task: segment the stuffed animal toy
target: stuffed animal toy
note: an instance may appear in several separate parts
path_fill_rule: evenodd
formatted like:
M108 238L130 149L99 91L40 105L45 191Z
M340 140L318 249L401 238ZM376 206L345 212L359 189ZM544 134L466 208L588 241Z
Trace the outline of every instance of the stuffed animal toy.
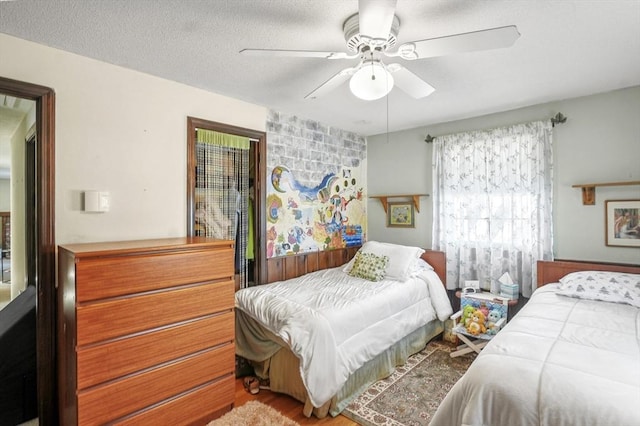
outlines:
M497 309L492 309L489 313L487 317L487 321L488 325L494 325L500 320L502 316L501 312Z
M475 310L471 316L471 321L467 326L467 330L470 334L475 335L481 334L486 332L485 315L479 310Z
M463 312L461 317L459 323L460 324L466 327L470 321L471 317L471 316L475 310L475 309L472 305L468 305L463 308Z
M489 312L489 314L487 318L487 329L486 334L493 335L495 335L499 330L496 324L501 318L502 316L501 312L497 309L494 309Z
M481 334L481 327L479 323L474 322L470 322L466 328L467 333L474 336Z
M478 309L484 314L485 318L488 317L489 313L489 308L485 305L487 304L482 303L480 307Z

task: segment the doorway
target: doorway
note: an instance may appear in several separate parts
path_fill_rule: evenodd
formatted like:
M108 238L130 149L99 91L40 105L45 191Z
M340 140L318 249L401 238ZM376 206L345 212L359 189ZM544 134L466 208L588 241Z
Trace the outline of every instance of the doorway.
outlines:
M264 203L266 191L265 177L266 173L265 165L266 155L266 133L258 131L192 117L188 117L187 122L187 235L195 237L198 233L196 227L196 198L197 177L196 130L201 129L251 139L247 165L250 174L249 193L251 201L253 216L248 229L252 230L252 251L251 259L246 262L248 268L246 280L241 286L261 284L266 282L266 272L265 251L262 240L266 224L265 220L266 216ZM243 257L243 253L236 252L236 262ZM240 285L237 281L236 288Z
M51 88L0 77L0 93L19 98L35 101L35 115L36 141L31 152L33 167L30 172L33 190L32 209L33 216L31 228L33 232L26 243L27 253L26 281L36 286L36 307L37 409L40 425L57 425L56 376L56 315L55 236L54 232L55 198L55 94Z

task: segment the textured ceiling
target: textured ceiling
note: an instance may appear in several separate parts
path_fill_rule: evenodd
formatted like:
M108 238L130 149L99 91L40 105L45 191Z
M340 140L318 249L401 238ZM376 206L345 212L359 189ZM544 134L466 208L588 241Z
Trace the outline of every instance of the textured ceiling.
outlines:
M522 36L509 48L403 62L405 66L437 89L431 96L417 100L394 88L387 98L367 102L355 98L345 84L321 99L304 100L304 96L341 69L358 64L356 60L248 57L237 53L244 48L297 49L346 52L342 28L344 20L358 11L358 0L188 0L66 1L17 0L0 2L0 32L165 78L363 134L370 135L470 117L541 103L640 85L640 1L556 1L398 0L396 14L401 21L398 43L515 24Z

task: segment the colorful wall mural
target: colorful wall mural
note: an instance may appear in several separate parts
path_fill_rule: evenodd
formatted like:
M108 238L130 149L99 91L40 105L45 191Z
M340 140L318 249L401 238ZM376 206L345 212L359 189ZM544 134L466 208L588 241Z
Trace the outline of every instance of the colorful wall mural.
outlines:
M279 165L270 170L267 197L267 258L312 251L325 250L359 245L364 242L366 233L366 203L364 191L365 177L361 173L361 167L341 168L338 173L328 173L314 186L305 185L285 166Z

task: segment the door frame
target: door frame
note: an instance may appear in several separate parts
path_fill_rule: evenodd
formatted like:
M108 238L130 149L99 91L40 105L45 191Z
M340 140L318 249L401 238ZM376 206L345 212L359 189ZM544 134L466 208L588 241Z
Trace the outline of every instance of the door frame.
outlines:
M35 175L36 190L35 205L35 265L36 276L32 282L36 283L37 294L36 317L36 337L38 416L40 425L57 425L57 401L56 330L56 309L55 212L55 92L50 88L25 82L0 77L0 93L36 101L36 133L37 137Z
M263 237L266 233L266 213L265 209L266 185L265 181L266 175L266 132L244 128L222 123L197 118L188 116L187 122L187 236L195 236L195 198L196 176L196 160L195 137L196 129L199 128L250 138L258 141L251 144L257 144L254 153L255 174L253 195L254 203L254 235L255 241L254 245L256 249L255 256L254 279L255 283L260 284L265 283L267 275L266 254L266 248L263 244Z

